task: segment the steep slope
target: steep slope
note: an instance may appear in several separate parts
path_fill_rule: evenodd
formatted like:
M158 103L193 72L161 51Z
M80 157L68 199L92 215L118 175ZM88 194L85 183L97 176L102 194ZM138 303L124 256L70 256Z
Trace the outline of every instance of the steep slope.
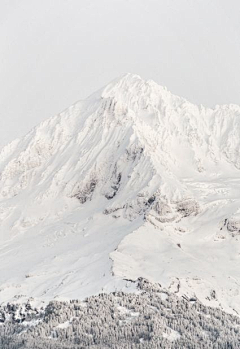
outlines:
M141 276L162 284L180 294L195 294L204 302L223 307L229 311L240 311L239 290L240 279L238 275L239 261L240 201L239 197L240 141L240 107L234 105L226 106L217 106L214 110L196 106L174 95L152 81L143 81L139 76L127 74L91 96L87 100L77 103L60 114L43 122L22 139L14 142L3 149L0 155L0 237L1 241L0 254L0 294L2 301L12 300L15 296L22 301L30 296L40 300L75 298L116 289L131 289L135 285L123 280L128 279L134 281Z

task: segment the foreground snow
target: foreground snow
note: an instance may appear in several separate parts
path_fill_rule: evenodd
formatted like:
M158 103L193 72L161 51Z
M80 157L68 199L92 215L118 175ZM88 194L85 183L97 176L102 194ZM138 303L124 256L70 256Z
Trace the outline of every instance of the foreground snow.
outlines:
M36 302L83 298L89 295L117 290L131 291L135 288L134 281L142 276L180 295L196 296L205 304L221 307L232 313L240 313L239 287L240 247L239 243L240 229L240 182L239 178L240 160L240 107L234 105L226 106L217 106L214 110L196 106L179 97L173 95L164 88L151 81L144 81L138 76L129 74L116 80L84 101L77 103L59 115L45 121L20 140L16 140L3 149L0 155L0 241L0 296L2 302L13 301L23 302L31 296Z

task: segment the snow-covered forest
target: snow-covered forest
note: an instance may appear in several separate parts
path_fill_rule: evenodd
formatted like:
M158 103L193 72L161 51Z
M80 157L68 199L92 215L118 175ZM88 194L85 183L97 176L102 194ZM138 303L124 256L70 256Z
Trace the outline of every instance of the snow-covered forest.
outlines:
M195 298L179 297L162 288L159 284L152 284L141 278L138 282L138 293L131 293L115 292L108 294L101 294L87 298L83 301L73 300L69 302L50 302L45 309L34 309L29 301L26 305L9 304L1 308L0 344L2 349L18 349L22 348L41 349L83 349L87 348L102 349L108 348L115 349L148 349L167 348L172 349L187 348L222 349L239 348L240 338L240 318L226 313L218 308L212 308L204 305Z

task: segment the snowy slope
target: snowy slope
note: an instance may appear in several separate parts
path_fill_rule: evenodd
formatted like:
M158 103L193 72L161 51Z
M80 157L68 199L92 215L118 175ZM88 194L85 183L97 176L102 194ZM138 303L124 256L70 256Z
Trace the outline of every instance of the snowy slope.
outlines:
M217 106L214 110L196 106L166 90L152 81L143 81L139 76L129 74L111 83L85 100L77 103L58 115L45 121L20 140L15 141L4 148L0 155L0 240L0 301L17 299L22 301L31 296L38 300L78 298L104 291L119 289L131 289L135 285L124 280L135 280L141 276L160 283L176 293L194 295L207 304L223 307L227 310L240 312L239 277L240 244L240 178L240 107L235 105Z

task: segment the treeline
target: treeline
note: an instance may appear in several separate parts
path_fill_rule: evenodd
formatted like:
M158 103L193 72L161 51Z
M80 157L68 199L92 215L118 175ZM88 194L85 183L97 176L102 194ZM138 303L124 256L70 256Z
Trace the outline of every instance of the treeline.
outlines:
M143 279L139 279L139 293L129 293L117 292L90 297L83 301L73 300L69 302L50 302L45 309L32 309L30 302L23 306L10 304L0 309L0 349L7 349L86 349L157 349L161 348L168 349L186 348L191 349L235 349L240 348L240 318L226 313L219 309L204 306L196 299L189 300L181 298L164 290L158 285L153 285Z

